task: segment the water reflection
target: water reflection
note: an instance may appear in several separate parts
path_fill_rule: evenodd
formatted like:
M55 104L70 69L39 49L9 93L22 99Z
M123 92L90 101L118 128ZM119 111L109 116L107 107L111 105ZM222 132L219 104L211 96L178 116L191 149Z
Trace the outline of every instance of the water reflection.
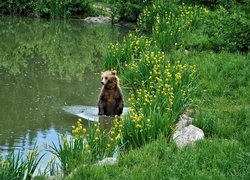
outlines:
M102 24L85 24L80 21L61 21L59 20L51 21L39 19L27 19L6 17L2 16L0 19L0 82L1 89L0 94L0 151L2 153L7 149L15 147L23 151L31 148L36 141L41 150L44 143L57 142L58 133L67 133L71 129L71 125L76 122L77 117L64 113L61 109L62 106L69 105L96 105L98 96L100 89L99 75L94 72L99 72L103 53L107 43L121 38L127 31L123 32L118 28Z
M70 79L74 77L81 79L83 78L82 74L86 67L89 69L99 68L100 60L107 44L121 37L121 29L119 29L110 25L100 24L85 24L81 21L64 21L58 20L50 21L41 19L37 20L31 19L25 19L6 17L0 17L0 54L1 60L0 67L10 74L14 75L22 73L23 75L27 75L26 69L37 71L37 68L46 68L50 74L62 78Z

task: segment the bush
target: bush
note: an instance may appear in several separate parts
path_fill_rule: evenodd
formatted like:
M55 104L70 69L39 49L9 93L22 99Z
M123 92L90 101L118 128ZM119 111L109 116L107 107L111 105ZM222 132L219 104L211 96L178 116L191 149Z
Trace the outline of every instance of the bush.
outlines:
M120 21L136 22L139 16L139 15L142 11L145 6L150 3L150 1L138 0L110 0L111 8L113 15L113 19L116 15Z
M78 15L82 16L83 15L92 13L89 3L89 0L38 0L40 1L28 0L19 1L17 0L12 1L6 0L4 0L0 2L0 13L3 14L13 15L30 16L51 17L66 17Z
M82 0L53 0L55 1L47 0L43 0L40 6L40 15L43 17L62 17L77 16L81 16L86 14L90 14L92 13L91 10L88 0L80 1Z
M207 14L207 18L205 24L205 32L208 36L211 43L215 51L225 50L233 52L235 51L239 51L246 52L249 50L250 46L250 21L247 17L244 12L240 12L236 11L232 12L227 11L225 8L221 7L216 11Z
M203 6L207 7L212 10L214 10L218 8L220 6L225 7L223 8L229 9L233 8L236 4L243 3L244 5L244 0L182 0L180 1L188 4Z
M26 16L31 14L35 12L34 11L37 5L36 1L32 0L21 0L23 1L15 0L11 1L7 0L2 0L0 3L0 13L3 14L14 15L19 14L17 15L22 15Z

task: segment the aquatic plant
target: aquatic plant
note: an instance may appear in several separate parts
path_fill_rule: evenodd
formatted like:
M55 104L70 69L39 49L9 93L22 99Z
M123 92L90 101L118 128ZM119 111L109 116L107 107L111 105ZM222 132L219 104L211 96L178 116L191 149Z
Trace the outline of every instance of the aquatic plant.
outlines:
M72 137L67 138L64 134L59 137L59 144L58 148L54 143L50 148L49 151L57 157L60 161L60 165L62 170L64 174L68 174L78 166L80 161L83 164L87 164L96 162L96 161L104 158L109 157L114 155L114 153L118 153L119 145L121 141L121 130L122 126L119 122L117 116L113 121L113 126L109 131L101 129L100 123L89 123L87 128L83 127L81 119L78 119L76 125L72 125Z
M3 157L4 156L0 156L0 179L31 179L33 176L33 174L37 168L38 165L44 155L39 156L39 153L37 148L35 144L33 148L33 149L30 150L27 155L26 158L22 157L22 153L20 151L16 152L13 150Z

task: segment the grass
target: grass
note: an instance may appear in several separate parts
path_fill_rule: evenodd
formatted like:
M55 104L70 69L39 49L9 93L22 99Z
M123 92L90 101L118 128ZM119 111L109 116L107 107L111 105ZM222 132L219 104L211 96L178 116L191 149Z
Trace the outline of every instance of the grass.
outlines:
M173 142L169 143L167 139L162 137L155 141L147 144L138 149L131 150L120 157L118 165L114 167L110 166L99 167L97 166L79 167L77 171L72 174L74 175L65 179L159 179L250 179L250 146L249 142L250 132L250 98L249 94L250 90L249 77L249 56L244 54L223 52L217 53L207 51L203 52L191 51L187 54L179 50L175 55L182 61L192 64L196 64L199 73L197 81L198 82L193 100L192 105L196 110L196 114L192 123L204 130L206 139L199 142L194 146L189 146L181 150L177 148Z
M245 179L249 178L249 155L239 141L220 139L209 139L196 143L196 146L189 146L182 150L178 149L174 144L168 144L164 139L160 139L155 142L146 145L142 148L137 150L133 150L124 156L121 157L117 166L108 166L100 167L96 166L80 167L77 172L74 173L72 177L65 179Z
M240 54L235 54L224 52L219 53L207 52L190 52L189 54L181 53L176 54L184 61L188 61L197 65L197 69L199 73L198 85L196 90L196 94L192 104L196 107L197 112L193 123L204 130L206 139L199 142L194 146L190 146L180 150L172 143L168 144L165 138L161 138L154 142L152 142L139 149L133 150L119 158L119 162L117 166L107 166L103 167L91 166L84 168L80 167L73 175L70 179L82 179L86 178L99 179L170 179L249 179L250 175L250 146L248 138L250 135L250 108L249 99L250 85L248 81L249 73L249 61L248 56Z
M44 155L39 156L39 153L36 146L34 145L33 149L31 149L25 159L24 157L23 157L21 152L15 152L14 150L8 153L4 157L0 156L0 179L31 179L33 176L33 174L37 168L38 165Z

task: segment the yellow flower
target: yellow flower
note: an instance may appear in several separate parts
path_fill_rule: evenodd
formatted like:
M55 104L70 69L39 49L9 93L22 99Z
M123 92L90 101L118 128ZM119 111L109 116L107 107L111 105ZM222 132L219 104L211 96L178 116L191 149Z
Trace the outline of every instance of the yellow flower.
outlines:
M120 140L121 136L120 133L116 135L118 136L115 137L116 140Z
M137 128L141 128L144 127L140 124L136 124L136 125Z
M98 141L100 139L97 137L95 137L95 141Z
M87 144L85 144L85 148L88 149L89 149L90 146Z
M83 133L86 133L86 128L83 128Z

